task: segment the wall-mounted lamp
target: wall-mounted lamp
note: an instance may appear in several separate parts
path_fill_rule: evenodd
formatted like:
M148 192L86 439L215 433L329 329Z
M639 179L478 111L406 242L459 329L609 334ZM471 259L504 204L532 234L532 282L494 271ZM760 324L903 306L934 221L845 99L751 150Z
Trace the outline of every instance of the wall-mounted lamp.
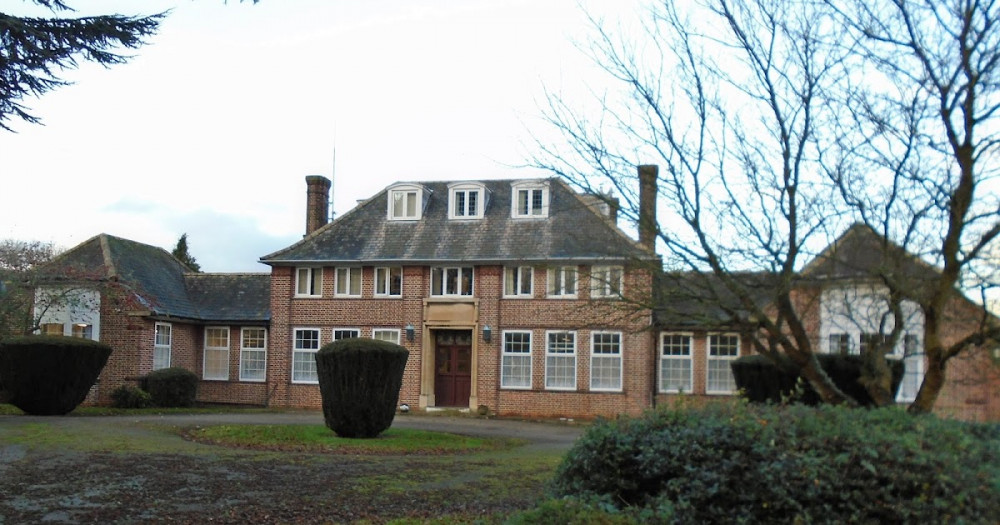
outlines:
M415 334L414 336L415 329L413 325L412 324L408 324L405 328L406 337L407 341L411 342L414 340Z
M490 326L486 324L483 328L483 339L486 343L491 341L492 331Z

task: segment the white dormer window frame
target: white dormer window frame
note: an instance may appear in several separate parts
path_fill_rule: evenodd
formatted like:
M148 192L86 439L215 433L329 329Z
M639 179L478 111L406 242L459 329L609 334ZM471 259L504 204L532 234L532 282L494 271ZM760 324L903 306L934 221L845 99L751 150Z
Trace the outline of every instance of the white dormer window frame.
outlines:
M422 186L413 184L400 184L389 187L387 191L387 214L389 220L404 221L411 221L420 220L426 199L426 191Z
M550 194L549 187L547 182L522 181L511 184L511 218L545 218L549 216Z
M487 202L487 198L488 192L482 184L466 182L454 183L449 185L449 198L448 215L449 219L458 220L480 219L483 218Z

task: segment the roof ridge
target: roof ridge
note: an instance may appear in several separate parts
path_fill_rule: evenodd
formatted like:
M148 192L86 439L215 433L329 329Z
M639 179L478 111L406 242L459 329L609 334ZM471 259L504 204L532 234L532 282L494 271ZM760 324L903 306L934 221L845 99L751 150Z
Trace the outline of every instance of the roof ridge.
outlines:
M118 277L118 273L112 256L108 239L109 235L104 233L98 235L101 251L103 258L104 264L107 270L109 279Z

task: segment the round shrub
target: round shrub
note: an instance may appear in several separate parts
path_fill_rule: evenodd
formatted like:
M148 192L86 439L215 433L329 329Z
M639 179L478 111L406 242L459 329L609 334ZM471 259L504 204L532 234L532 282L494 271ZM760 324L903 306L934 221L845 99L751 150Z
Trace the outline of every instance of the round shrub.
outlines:
M0 344L0 380L7 392L8 402L28 414L37 415L62 415L70 412L82 402L99 375L112 351L109 345L86 339L58 336L23 336L7 339Z
M394 417L408 354L408 350L394 343L364 338L351 338L333 342L322 347L316 354L317 371L326 426L342 437L355 438L374 438L390 427Z
M753 402L768 402L779 403L789 398L813 406L818 405L822 400L809 383L800 377L796 367L787 356L779 356L776 360L760 354L741 357L731 363L736 385L747 399ZM874 406L874 401L859 380L861 376L863 361L861 355L817 354L817 358L821 367L839 389L863 406ZM895 396L901 383L905 369L903 361L896 359L885 359L892 373L891 394Z
M653 411L641 417L596 423L573 447L560 466L552 488L556 496L600 500L624 508L639 508L660 516L668 508L671 523L988 523L1000 515L1000 433L995 426L911 416L897 408L862 410L825 406L738 405L679 411Z
M145 376L143 382L145 390L150 394L152 405L162 407L188 407L194 405L196 398L198 382L198 378L196 374L186 369L179 367L171 367L154 371Z
M137 387L122 385L111 392L112 406L116 408L131 409L145 408L151 405L151 397L149 393Z

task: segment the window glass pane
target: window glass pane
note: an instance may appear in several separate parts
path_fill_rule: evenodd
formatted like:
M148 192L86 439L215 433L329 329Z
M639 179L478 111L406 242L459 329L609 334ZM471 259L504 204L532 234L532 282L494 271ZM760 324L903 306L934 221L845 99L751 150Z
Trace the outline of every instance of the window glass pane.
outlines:
M531 205L531 215L542 215L543 199L543 190L539 189L534 189L536 190L531 190L531 196L532 200Z
M472 296L472 288L473 270L471 267L461 268L461 295Z
M445 294L457 294L459 289L459 268L448 268L446 271L446 277Z
M406 217L416 217L416 203L417 199L416 196L416 192L408 192L405 194L406 204Z
M478 199L479 191L470 191L467 193L468 197L468 216L478 216Z
M402 267L392 267L389 272L389 295L401 295L402 273Z
M517 205L518 215L528 215L529 195L529 190L518 190L518 203Z
M455 203L454 216L466 216L466 192L462 191L456 191L454 195L455 195Z
M444 292L443 287L443 275L444 271L443 268L431 268L431 295L443 295Z

